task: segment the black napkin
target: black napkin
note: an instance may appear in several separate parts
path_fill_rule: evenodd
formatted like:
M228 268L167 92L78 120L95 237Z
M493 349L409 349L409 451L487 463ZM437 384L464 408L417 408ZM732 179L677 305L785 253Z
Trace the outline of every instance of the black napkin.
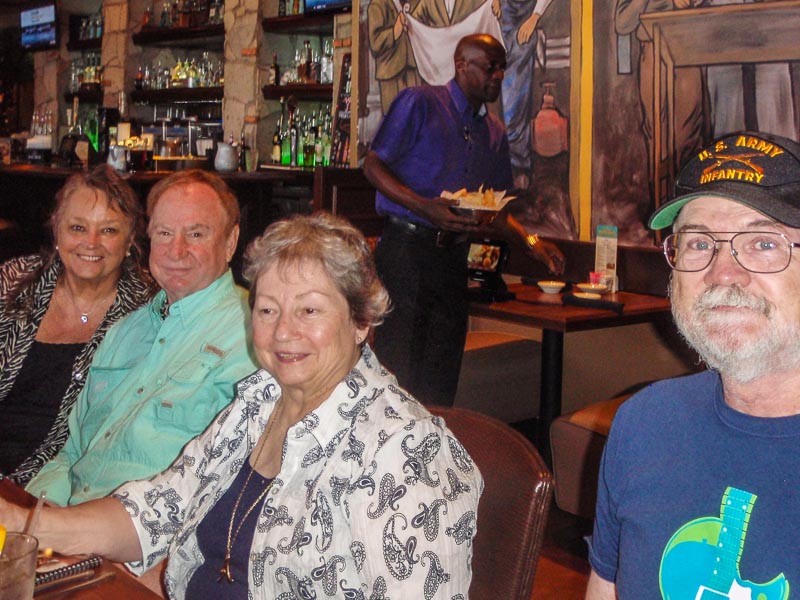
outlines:
M578 297L568 293L566 294L562 294L562 303L565 305L569 305L593 308L609 310L613 311L620 315L623 314L624 307L623 303L600 299L584 298Z

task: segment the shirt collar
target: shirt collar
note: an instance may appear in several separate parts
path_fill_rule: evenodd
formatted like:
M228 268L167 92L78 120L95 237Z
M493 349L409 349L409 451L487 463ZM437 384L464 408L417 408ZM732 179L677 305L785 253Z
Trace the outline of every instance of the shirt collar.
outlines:
M201 317L207 315L208 308L216 299L224 296L228 291L232 291L235 285L231 271L229 268L226 272L205 288L189 295L169 305L169 315L180 319L183 324L187 325ZM167 299L166 293L162 288L149 305L150 313L153 319L162 322L161 312Z
M361 356L351 371L337 386L325 401L289 430L289 434L298 439L308 435L312 436L321 448L326 448L342 431L351 427L358 416L365 412L382 392L384 387L390 383L387 379L388 373L381 372L379 365L369 346L365 343Z
M455 79L451 79L446 85L451 98L460 114L469 118L484 117L487 113L487 109L485 103L482 103L476 116L473 109L461 88L457 83Z

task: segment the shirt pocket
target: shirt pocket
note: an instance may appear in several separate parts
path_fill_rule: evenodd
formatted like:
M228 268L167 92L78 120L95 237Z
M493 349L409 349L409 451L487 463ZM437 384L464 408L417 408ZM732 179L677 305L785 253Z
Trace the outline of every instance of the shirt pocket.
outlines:
M87 389L83 390L87 401L84 414L78 415L82 438L89 439L105 424L117 405L118 388L132 370L128 368L113 368L91 367L89 372Z
M156 415L160 423L167 427L172 427L196 434L204 430L221 408L219 395L213 376L214 371L221 365L226 354L216 349L210 351L207 345L204 350L173 368L167 371L166 382L161 392L156 398Z

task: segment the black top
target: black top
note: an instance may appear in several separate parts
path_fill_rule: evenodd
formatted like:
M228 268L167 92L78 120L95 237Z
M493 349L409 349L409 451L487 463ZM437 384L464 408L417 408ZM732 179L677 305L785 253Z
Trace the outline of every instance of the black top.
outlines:
M44 343L34 340L32 345L9 392L2 404L3 417L0 422L0 473L11 473L40 446L54 423L71 377L71 371L76 358L85 345L81 343L69 344L56 344Z
M197 542L205 561L193 574L188 584L185 597L194 600L221 600L248 600L248 568L250 551L263 500L252 510L242 524L242 518L271 481L252 469L247 459L244 465L230 487L197 527ZM241 523L241 528L232 545L231 552L230 571L234 580L231 584L225 578L219 580L227 545L228 533L232 512L246 479L252 471L250 480L243 494L234 518L233 529L234 534Z

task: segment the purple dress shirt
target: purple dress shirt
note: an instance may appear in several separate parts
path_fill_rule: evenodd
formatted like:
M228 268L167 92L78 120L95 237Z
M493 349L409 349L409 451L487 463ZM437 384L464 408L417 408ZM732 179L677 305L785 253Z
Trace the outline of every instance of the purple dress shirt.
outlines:
M421 86L404 89L395 99L372 143L371 148L400 181L422 196L429 198L439 197L442 191L456 191L463 188L473 192L481 186L501 190L509 189L512 184L508 139L501 121L483 106L476 115L454 79L443 86ZM378 191L376 197L376 209L379 214L390 215L431 227L430 223L415 213L391 201Z

